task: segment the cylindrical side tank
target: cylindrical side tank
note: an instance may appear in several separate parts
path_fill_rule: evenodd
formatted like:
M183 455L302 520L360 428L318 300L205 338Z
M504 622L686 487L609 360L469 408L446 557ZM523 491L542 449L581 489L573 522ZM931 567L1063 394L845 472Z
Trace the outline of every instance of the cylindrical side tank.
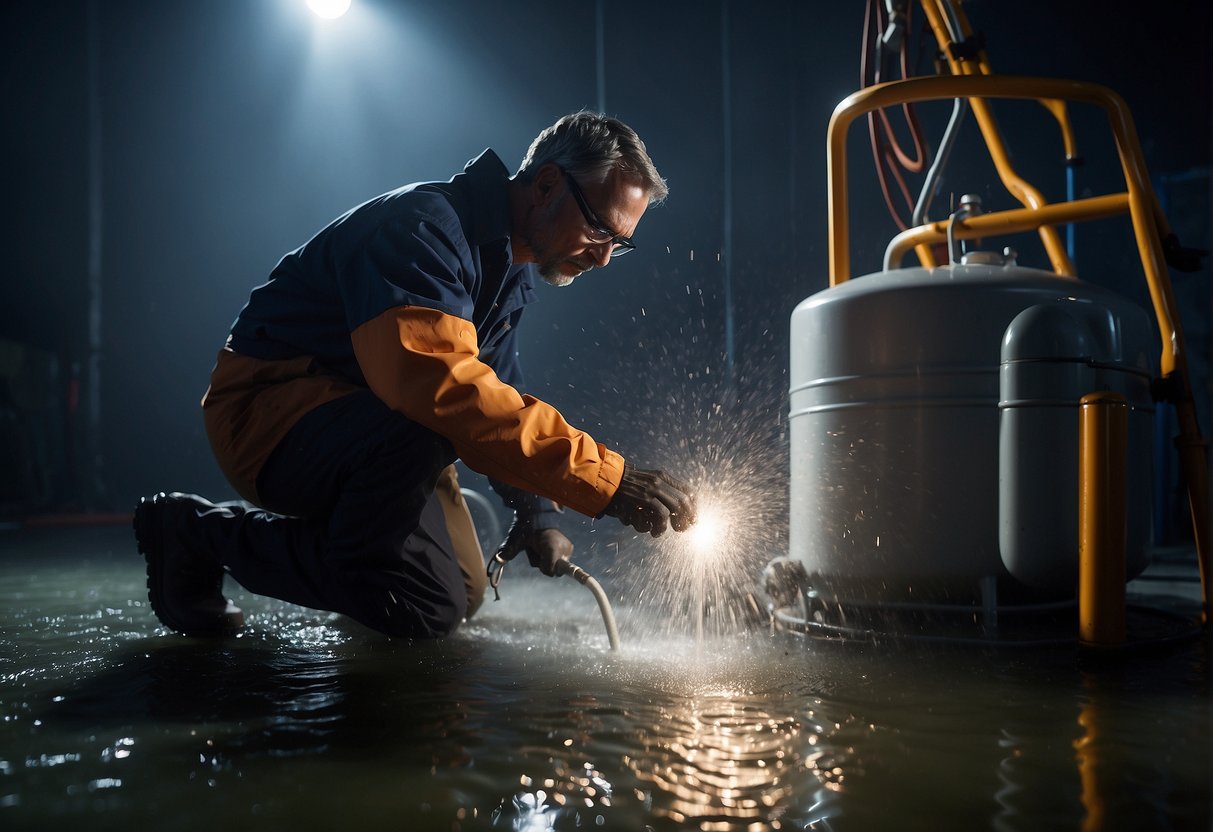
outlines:
M1125 519L1126 578L1134 577L1147 566L1152 473L1151 462L1154 406L1151 396L1149 366L1126 363L1125 357L1144 357L1144 330L1120 328L1105 305L1068 299L1030 306L1013 319L1003 337L1000 385L1000 549L1004 565L1015 578L1031 586L1056 592L1073 591L1078 575L1079 398L1089 392L1110 391L1123 395L1128 403L1127 472L1127 510L1113 509Z
M1007 327L1024 309L1044 303L1085 304L1102 310L1094 337L1109 346L1109 362L1147 372L1150 325L1145 312L1124 298L1097 286L1010 264L905 269L859 277L811 296L796 307L791 320L790 407L790 558L801 562L815 587L837 595L929 600L970 597L981 578L1009 579L999 547L999 420L1001 347ZM1150 511L1148 501L1130 510ZM1066 488L1045 482L1040 489ZM1073 400L1090 391L1074 390Z

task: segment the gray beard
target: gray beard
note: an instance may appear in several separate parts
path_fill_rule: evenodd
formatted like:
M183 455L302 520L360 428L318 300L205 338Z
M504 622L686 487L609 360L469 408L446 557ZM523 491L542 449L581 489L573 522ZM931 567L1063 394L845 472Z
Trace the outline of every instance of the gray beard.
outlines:
M569 276L560 272L561 261L554 263L541 263L536 266L539 274L544 281L550 285L558 287L563 287L571 285L575 281L575 276Z

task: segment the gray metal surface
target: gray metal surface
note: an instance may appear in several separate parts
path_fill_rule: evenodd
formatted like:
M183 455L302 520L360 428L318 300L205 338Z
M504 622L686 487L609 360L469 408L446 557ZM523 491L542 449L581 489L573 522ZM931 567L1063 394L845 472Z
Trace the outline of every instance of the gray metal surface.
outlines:
M790 390L790 552L820 584L846 585L844 592L920 598L948 598L976 591L981 577L1008 578L999 544L1000 373L1004 333L1013 320L1027 307L1051 303L1098 311L1105 328L1094 334L1106 363L1132 376L1150 371L1149 322L1143 310L1099 286L1013 265L964 265L932 269L906 269L861 277L812 295L795 308L791 323ZM1137 460L1135 471L1148 470L1148 461ZM1086 391L1072 391L1075 402Z

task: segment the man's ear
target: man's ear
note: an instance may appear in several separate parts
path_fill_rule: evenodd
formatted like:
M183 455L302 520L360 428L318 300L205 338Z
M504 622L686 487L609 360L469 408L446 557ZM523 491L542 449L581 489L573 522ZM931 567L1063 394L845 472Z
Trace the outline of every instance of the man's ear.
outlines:
M560 167L553 163L546 163L537 170L531 182L532 199L535 205L544 206L548 204L556 194L561 177Z

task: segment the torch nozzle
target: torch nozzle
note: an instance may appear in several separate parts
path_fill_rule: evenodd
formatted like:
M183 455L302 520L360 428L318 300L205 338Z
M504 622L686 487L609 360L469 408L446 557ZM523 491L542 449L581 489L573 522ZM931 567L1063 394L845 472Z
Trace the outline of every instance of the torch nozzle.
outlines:
M580 583L585 584L592 579L589 573L566 558L562 558L555 563L553 568L556 575L561 576L567 575L573 577Z

